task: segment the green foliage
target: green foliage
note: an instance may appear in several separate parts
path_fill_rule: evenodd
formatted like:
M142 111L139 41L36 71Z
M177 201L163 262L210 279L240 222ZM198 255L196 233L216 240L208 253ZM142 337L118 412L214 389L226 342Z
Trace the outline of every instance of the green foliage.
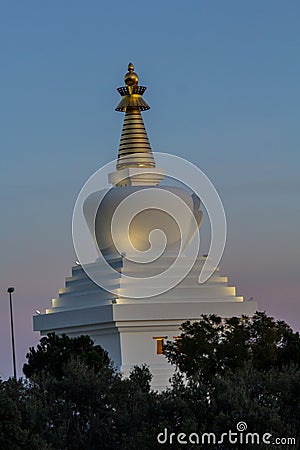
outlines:
M175 342L168 342L165 347L164 352L169 361L188 377L198 376L205 380L209 380L216 376L225 374L229 370L233 371L242 368L249 360L255 369L268 370L273 367L281 367L292 362L299 364L300 360L300 339L298 333L294 333L284 321L276 321L264 313L258 312L251 319L248 317L223 319L215 315L202 316L200 321L192 323L188 321L182 324L180 339Z
M122 379L121 375L115 371L105 351L99 346L95 346L88 336L72 339L64 335L60 337L50 333L47 337L42 338L36 350L32 347L27 355L28 363L24 365L24 372L29 378L28 389L33 407L31 413L32 420L38 422L39 435L49 443L53 449L66 450L121 449L134 449L138 441L138 436L144 436L148 434L150 409L154 408L156 395L150 391L151 373L146 366L134 367L128 379Z
M134 366L130 374L129 379L139 387L143 393L149 393L151 389L151 385L152 375L147 365L145 364L141 366Z
M119 376L109 371L104 370L98 373L84 364L77 358L69 361L63 368L61 378L56 378L44 372L39 376L35 375L34 381L30 386L30 392L35 400L35 413L39 420L39 433L56 449L93 449L99 448L99 442L104 440L103 449L109 448L111 425L116 413L113 408L112 393L112 385L117 382Z
M282 371L275 368L265 371L258 370L247 364L246 366L234 373L229 371L223 378L215 377L213 383L213 390L212 412L215 417L213 427L219 434L224 430L232 428L241 420L247 423L249 431L254 431L262 435L267 432L279 437L288 436L300 437L299 432L299 406L300 370L292 365L285 367Z
M176 433L176 426L180 424L179 431L192 429L195 433L210 432L219 436L229 430L236 430L236 424L240 421L247 422L249 432L270 433L275 437L293 437L300 441L300 344L299 333L294 333L290 327L282 321L277 321L263 313L257 313L251 318L246 317L223 319L214 315L201 317L200 322L186 322L181 326L182 333L176 342L168 342L164 349L165 354L170 362L176 365L177 373L174 386L168 394L168 399L164 393L162 397L170 403L170 398L175 397L174 410L176 421L169 428ZM240 445L210 446L206 444L198 447L206 449L240 449ZM189 425L185 421L187 404L188 408ZM260 448L255 445L247 445L248 450ZM279 445L275 448L286 448Z
M22 449L29 450L51 450L52 448L38 433L35 427L35 423L28 423L27 418L27 414L30 413L30 407L26 400L27 400L27 393L21 381L16 382L15 380L11 379L4 382L0 381L0 449L7 450L5 449L16 450Z
M93 340L88 336L82 336L71 338L64 334L60 336L50 332L47 336L42 338L36 349L31 347L26 356L28 362L23 365L23 372L27 378L31 378L36 374L40 374L44 372L58 379L62 378L64 365L70 362L71 358L78 358L86 366L93 369L97 372L110 365L110 360L107 352L103 350L100 346L95 346Z
M179 449L183 446L175 442L161 446L157 440L157 435L165 429L170 433L196 433L200 436L204 433L214 433L218 436L230 430L235 431L237 422L244 421L248 426L248 431L262 434L270 433L275 437L294 437L300 440L300 345L299 334L293 332L287 324L269 317L264 313L257 313L251 318L246 317L225 319L215 316L203 316L198 323L185 322L182 326L181 339L174 343L169 342L164 350L168 359L178 367L170 388L159 394L151 390L151 376L148 366L134 367L128 378L124 379L114 368L106 352L85 335L74 339L53 334L43 337L36 349L30 348L24 370L28 380L0 382L0 449L62 450L154 450L162 448ZM205 450L241 450L239 445L212 445L205 443L196 446ZM256 445L247 445L248 450L257 449ZM187 444L184 448L196 448Z

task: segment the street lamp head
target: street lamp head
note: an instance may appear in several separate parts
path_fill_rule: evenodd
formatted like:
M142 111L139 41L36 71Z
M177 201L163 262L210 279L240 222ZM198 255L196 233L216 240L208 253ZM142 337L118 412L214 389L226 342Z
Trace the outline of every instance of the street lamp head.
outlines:
M12 293L16 290L15 289L14 287L10 287L7 289L7 293Z

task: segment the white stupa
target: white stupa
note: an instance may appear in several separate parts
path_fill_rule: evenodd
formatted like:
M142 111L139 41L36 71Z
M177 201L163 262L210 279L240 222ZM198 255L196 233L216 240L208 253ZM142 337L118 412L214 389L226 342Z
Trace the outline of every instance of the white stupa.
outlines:
M59 291L58 297L52 300L52 307L43 314L34 316L34 329L44 335L50 332L65 333L71 337L86 334L108 351L115 364L126 376L134 365L148 364L153 375L152 388L160 390L167 386L174 369L162 354L163 341L178 338L180 324L187 320L197 320L203 314L215 314L225 317L251 315L257 310L256 302L244 302L242 297L236 296L236 288L228 286L228 278L220 276L219 267L205 284L200 285L198 281L200 270L206 260L206 256L197 256L192 268L182 281L169 289L157 294L156 287L159 282L172 286L174 274L166 271L173 262L181 241L186 247L201 224L202 218L200 199L181 187L159 185L164 176L162 169L156 168L154 158L140 111L150 109L142 96L146 88L138 85L138 77L135 73L133 65L129 64L127 73L124 78L126 86L117 89L122 97L116 111L126 112L121 136L116 171L108 175L112 187L102 200L95 216L93 212L103 193L95 192L87 198L84 204L84 215L88 226L98 248L108 264L114 269L114 276L100 260L90 261L88 273L101 273L112 288L106 291L86 274L86 265L72 266L72 276L65 279L65 287ZM192 217L192 221L187 217L180 232L170 216L164 210L151 208L135 216L128 233L124 232L125 227L120 226L117 238L111 235L111 222L114 212L123 200L136 193L151 193L155 187L162 202L165 195L173 195L180 199ZM167 245L161 256L146 264L130 260L131 245L140 252L147 252L149 245L149 235L153 229L161 229L167 237ZM127 277L136 277L148 280L143 285L143 296L135 295L135 281ZM189 256L182 255L179 259L176 271L189 265ZM162 278L154 283L151 277L165 272Z

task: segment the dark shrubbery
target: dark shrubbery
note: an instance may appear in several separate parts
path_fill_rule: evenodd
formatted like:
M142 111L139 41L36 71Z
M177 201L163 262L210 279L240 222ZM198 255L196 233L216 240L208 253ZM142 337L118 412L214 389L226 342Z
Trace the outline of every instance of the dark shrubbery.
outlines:
M24 368L25 380L0 382L0 449L61 450L152 450L164 448L176 449L182 448L225 449L264 448L263 446L218 444L180 445L176 441L162 445L157 442L157 435L166 428L169 433L214 433L218 436L230 429L236 431L236 424L240 421L246 422L249 431L262 434L269 433L276 437L295 437L299 443L300 425L300 339L298 333L294 333L287 324L269 317L264 313L256 313L253 317L222 319L216 316L202 316L199 322L193 323L187 322L182 325L180 338L175 342L168 342L164 350L166 356L177 368L171 387L160 394L151 391L151 374L146 366L134 367L128 379L124 379L114 368L106 352L85 335L74 339L50 334L42 339L36 349L30 348ZM300 448L296 445L287 448Z

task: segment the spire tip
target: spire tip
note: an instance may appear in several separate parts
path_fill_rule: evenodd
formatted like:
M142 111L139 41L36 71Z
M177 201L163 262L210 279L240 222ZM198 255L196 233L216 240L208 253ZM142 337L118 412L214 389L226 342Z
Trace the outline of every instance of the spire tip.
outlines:
M131 86L138 85L138 76L134 71L134 65L131 63L129 63L128 66L128 72L125 74L124 79L125 83L127 86Z

